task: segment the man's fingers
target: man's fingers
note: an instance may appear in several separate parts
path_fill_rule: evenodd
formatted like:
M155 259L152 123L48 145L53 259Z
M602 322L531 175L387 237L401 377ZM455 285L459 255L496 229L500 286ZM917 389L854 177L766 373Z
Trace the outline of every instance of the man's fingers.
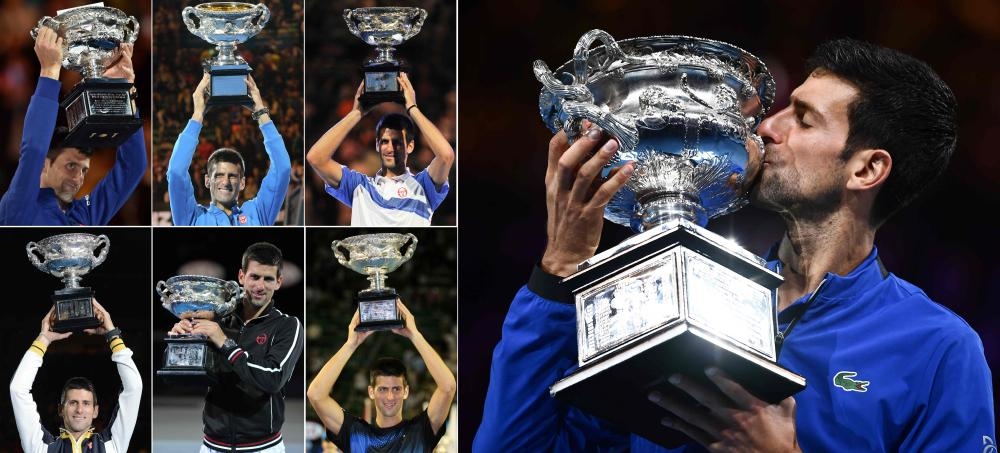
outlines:
M571 197L574 200L581 203L586 203L591 198L595 181L600 181L599 177L603 168L615 154L619 147L617 141L613 139L609 139L585 162L579 168L573 187Z
M720 430L719 422L713 418L710 412L690 401L682 401L678 396L655 391L647 395L650 401L666 410L677 419L683 420L687 423L705 432L711 436L716 437Z
M625 185L634 171L635 166L635 162L628 162L612 172L606 180L599 187L590 200L592 207L599 207L603 209L614 195Z
M718 441L709 434L691 424L672 415L667 415L661 418L661 425L662 425L670 429L674 429L686 435L696 442L706 447Z
M545 180L545 184L548 185L554 176L560 158L569 146L569 141L567 136L564 131L560 130L552 138L549 143L548 152L548 159Z
M722 371L714 367L709 367L705 372L707 377L717 386L720 391L736 404L738 408L745 409L749 409L755 405L759 401L755 396L748 392L739 384L732 380Z
M605 134L598 129L594 128L581 135L558 159L555 176L555 181L560 190L568 191L572 188L578 178L577 173L581 165L590 155L595 149L600 142L606 138ZM592 180L585 183L590 184Z
M722 410L729 408L732 403L717 391L688 376L684 376L679 374L676 374L669 377L668 381L676 387L689 395L702 405L717 413L722 413Z

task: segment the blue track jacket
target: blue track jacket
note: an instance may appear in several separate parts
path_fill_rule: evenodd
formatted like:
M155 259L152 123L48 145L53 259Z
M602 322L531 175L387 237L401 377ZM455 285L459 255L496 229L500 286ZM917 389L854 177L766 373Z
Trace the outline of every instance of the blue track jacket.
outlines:
M87 195L72 202L64 213L52 188L39 189L39 180L50 145L58 114L60 81L40 76L35 92L30 101L25 118L18 166L8 189L0 201L0 225L25 226L107 225L125 203L138 185L146 171L147 159L144 130L140 128L117 149L115 165Z
M234 207L230 216L213 204L208 206L199 205L195 197L193 184L189 169L197 145L202 124L194 120L190 120L175 143L167 170L167 180L172 222L176 225L209 226L229 225L238 226L268 226L274 224L285 197L290 178L291 168L290 158L282 138L272 120L260 126L264 139L264 146L269 159L269 167L265 176L262 180L256 197Z
M806 377L807 387L795 396L798 443L804 452L838 451L967 452L996 451L991 374L978 335L957 315L931 300L922 290L890 273L883 273L874 249L868 258L846 277L827 273L827 282L784 343L778 363ZM555 286L559 279L536 268L530 282L517 293L504 323L501 340L494 351L490 381L482 422L474 439L474 452L526 451L537 452L629 451L633 453L670 451L643 438L618 431L601 420L549 397L548 387L577 367L575 305L552 299L566 300L566 293ZM704 451L695 445L673 451ZM782 312L804 303L807 295ZM780 319L782 331L788 321ZM778 262L768 263L773 270Z

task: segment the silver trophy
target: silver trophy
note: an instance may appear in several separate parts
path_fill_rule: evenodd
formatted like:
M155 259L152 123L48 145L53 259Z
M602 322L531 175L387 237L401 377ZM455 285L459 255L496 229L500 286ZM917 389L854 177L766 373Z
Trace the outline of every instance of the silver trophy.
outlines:
M235 281L226 281L213 277L197 275L178 275L157 283L155 288L161 299L162 306L180 319L207 319L216 321L233 312L244 295L243 288ZM185 334L168 336L163 340L168 344L164 354L163 367L157 371L157 375L169 380L178 377L194 382L206 377L217 361L216 355L210 347L210 340L202 335Z
M382 102L392 102L405 103L404 98L397 82L397 77L401 71L406 71L406 62L395 57L395 47L410 39L420 31L427 14L426 10L414 7L369 7L367 8L345 9L343 15L350 32L366 43L376 47L377 54L366 61L363 67L365 75L365 87L359 101L365 109Z
M94 313L92 299L94 294L92 288L80 286L81 277L105 261L109 250L110 242L107 236L82 233L68 233L49 237L37 242L29 242L26 246L27 255L31 263L38 269L61 279L65 287L56 291L52 296L56 318L52 325L52 330L58 332L77 332L102 325Z
M104 72L122 58L121 45L136 42L140 25L135 17L127 15L117 8L100 6L85 6L66 10L54 17L44 16L30 32L31 38L36 39L40 27L50 27L63 39L63 67L83 74L83 79L60 104L65 113L69 132L61 146L82 147L117 147L143 125L130 92L133 86L127 79L102 77Z
M184 8L182 12L183 21L191 33L216 46L217 53L215 57L203 61L203 69L210 74L209 96L205 105L237 104L251 107L253 103L245 81L252 70L243 58L235 53L236 45L244 42L259 33L267 23L270 17L270 12L266 5L235 2L210 2Z
M651 36L618 41L602 30L591 30L578 41L572 60L552 72L542 60L534 63L535 76L543 85L539 105L543 120L552 131L565 130L572 141L579 136L583 118L609 133L621 144L618 152L602 171L605 176L631 160L636 165L632 177L608 204L604 217L639 233L579 265L577 272L562 281L574 294L577 311L579 368L550 387L550 394L665 446L675 446L684 438L660 425L663 411L647 399L653 390L680 398L686 396L666 381L675 372L708 382L703 371L708 366L719 367L764 401L777 402L805 388L804 378L776 364L777 316L772 294L783 278L766 268L764 260L704 228L709 219L732 212L748 204L748 188L762 166L763 141L753 132L773 102L774 81L762 61L744 50L723 42L687 36ZM611 398L608 389L621 389Z
M412 233L403 234L395 233L376 233L353 236L342 240L333 240L331 246L339 263L357 272L368 276L371 285L358 293L357 298L360 320L356 330L360 331L390 329L403 327L405 322L398 312L396 302L398 295L393 288L385 286L385 277L412 257L418 240ZM405 253L400 250L409 243Z

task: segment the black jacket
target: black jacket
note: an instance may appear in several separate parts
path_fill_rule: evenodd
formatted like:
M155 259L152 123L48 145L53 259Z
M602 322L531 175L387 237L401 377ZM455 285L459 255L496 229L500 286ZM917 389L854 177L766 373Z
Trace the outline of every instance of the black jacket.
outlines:
M205 444L216 450L229 450L232 445L240 444L242 452L253 451L258 448L244 449L248 446L266 448L281 441L280 431L284 420L284 388L297 366L303 350L304 335L302 323L295 317L284 314L275 308L273 300L262 315L244 325L241 315L243 306L238 306L234 313L221 319L220 324L228 337L237 343L236 347L224 347L220 350L219 365L213 374L216 383L208 388L203 415Z

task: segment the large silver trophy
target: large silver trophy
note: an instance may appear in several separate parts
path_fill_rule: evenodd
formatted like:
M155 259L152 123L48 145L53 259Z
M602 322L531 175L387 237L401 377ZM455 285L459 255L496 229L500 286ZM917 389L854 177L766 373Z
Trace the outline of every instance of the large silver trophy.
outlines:
M106 78L102 74L122 57L121 45L136 42L140 25L135 17L127 15L119 9L101 6L85 6L62 11L54 17L44 16L30 32L31 38L36 39L40 27L50 27L63 39L63 56L62 67L82 73L83 78L60 104L65 113L69 132L61 146L76 147L117 147L142 125L131 91L134 85L125 78Z
M51 326L54 332L77 332L102 325L94 313L92 301L94 294L92 288L80 286L81 277L105 261L109 250L110 242L107 236L82 233L71 233L52 236L36 242L29 242L26 246L27 255L31 263L38 269L61 279L65 287L56 291L52 296L56 318Z
M244 294L243 289L237 281L225 281L214 277L197 275L178 275L157 283L155 288L161 299L162 306L180 319L199 319L218 320L234 311ZM207 377L208 373L216 364L217 358L206 336L195 334L184 334L180 335L169 335L163 340L168 344L164 354L163 367L157 371L157 375L168 380L179 378L191 382L201 381Z
M244 42L259 33L267 23L270 17L270 12L266 5L235 2L210 2L184 8L182 12L183 21L191 33L216 46L217 53L214 58L203 60L203 69L210 74L209 96L206 102L208 106L228 104L243 105L252 108L253 102L250 96L246 80L252 69L243 58L235 53L236 45Z
M368 276L371 285L357 294L357 301L359 310L360 322L355 330L360 331L393 329L403 327L405 323L397 309L396 300L398 296L394 288L385 286L385 277L412 257L418 240L412 233L403 234L395 233L377 233L353 236L342 240L333 240L331 246L339 263L357 272ZM406 244L410 244L404 254L402 250Z
M577 272L562 281L574 294L577 312L579 368L550 387L551 394L658 443L674 447L684 437L660 425L664 411L647 399L653 390L679 398L686 396L666 381L677 372L709 383L703 371L711 365L721 368L759 398L775 403L805 388L804 378L778 365L776 347L777 316L771 293L783 279L765 267L764 260L704 228L710 218L733 212L748 203L748 187L761 167L763 142L754 132L773 101L775 83L762 61L745 51L727 43L686 36L651 36L617 41L605 31L591 30L578 41L572 60L552 72L543 61L535 61L534 72L541 84L540 109L543 120L553 132L564 129L572 140L579 136L583 118L606 131L620 143L619 151L603 170L605 175L632 160L636 169L624 188L613 197L605 210L606 219L630 227L639 234L579 265Z
M350 32L366 43L376 47L377 54L366 61L363 67L365 75L365 87L359 101L365 109L382 102L396 102L401 104L405 102L402 92L397 82L398 73L408 70L406 62L395 57L395 47L410 39L420 31L427 14L426 10L414 7L369 7L367 8L345 9L343 15Z

